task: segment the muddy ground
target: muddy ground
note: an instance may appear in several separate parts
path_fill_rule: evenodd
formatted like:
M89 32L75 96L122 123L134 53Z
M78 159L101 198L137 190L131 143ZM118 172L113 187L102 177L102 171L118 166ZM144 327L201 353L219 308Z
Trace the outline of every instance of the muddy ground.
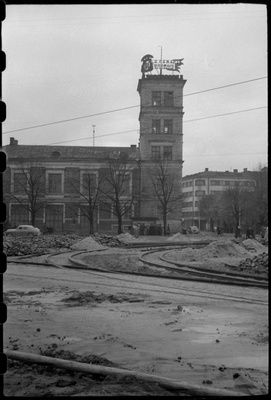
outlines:
M82 271L57 269L40 265L9 264L4 281L5 302L8 308L8 319L4 329L4 345L6 350L20 351L94 364L121 368L153 374L211 388L238 390L233 376L238 373L261 393L268 392L268 320L267 293L264 289L208 285L203 283L167 281L150 277L129 277L114 273L111 277L103 274L90 275ZM129 377L121 377L117 375L98 375L64 371L53 367L8 360L8 370L4 378L4 395L9 396L70 396L183 395L183 392L170 391L156 384ZM250 250L244 246L240 248L228 242L229 238L220 238L218 243L205 250L175 250L166 255L169 260L183 260L198 263L200 258L203 269L207 259L213 260L212 268L237 268L241 261L267 252L267 246L261 247L260 243L248 243ZM98 253L98 245L86 238L83 247L81 241L77 241L79 249L91 250L91 245L95 247L93 254L84 255L84 260L101 267L108 266L116 271L118 266L123 268L142 267L137 258L141 250L109 249ZM256 269L255 265L245 271L267 277L268 271L263 267Z

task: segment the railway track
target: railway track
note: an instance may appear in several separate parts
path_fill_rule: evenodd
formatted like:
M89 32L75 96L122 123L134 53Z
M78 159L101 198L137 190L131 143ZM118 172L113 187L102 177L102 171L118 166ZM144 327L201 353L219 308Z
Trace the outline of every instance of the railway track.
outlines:
M103 277L109 277L112 281L108 286L117 286L119 281L124 285L126 281L127 284L134 283L137 278L142 285L142 277L146 276L153 282L153 286L160 287L162 291L173 290L181 293L185 292L188 296L200 296L208 298L223 298L243 302L267 305L266 301L248 298L239 298L235 296L221 295L211 293L211 288L216 288L214 284L245 287L268 289L268 284L266 280L256 279L249 277L240 276L235 273L220 273L212 270L208 271L199 270L195 267L188 266L184 264L180 264L170 261L165 258L168 253L177 247L171 244L163 245L158 245L146 244L135 247L142 249L143 253L139 256L139 260L145 265L152 266L150 267L158 273L146 274L119 270L109 271L105 269L97 268L93 265L87 264L76 258L79 254L86 253L90 253L89 251L73 252L70 251L65 253L59 252L48 255L43 265L47 265L51 267L74 270L83 274L92 275L97 285L103 285ZM207 290L199 292L194 289L180 289L178 282L181 281L200 282L212 285ZM202 247L208 243L194 243L195 248ZM106 254L107 250L103 250L100 254ZM160 271L168 271L167 275ZM130 250L136 246L129 246ZM29 261L24 261L25 265ZM20 263L20 260L15 261ZM97 256L97 249L95 252Z
M226 272L214 271L210 269L203 269L199 267L192 266L184 263L179 263L166 259L165 256L169 251L154 250L150 250L141 255L140 259L144 264L153 266L159 269L165 269L169 271L174 271L174 279L194 280L211 283L216 283L230 285L255 286L262 288L268 288L268 284L267 280L261 277L252 277L248 275L239 276L239 274L231 272ZM157 260L153 260L154 256L157 256ZM151 259L147 258L151 255Z

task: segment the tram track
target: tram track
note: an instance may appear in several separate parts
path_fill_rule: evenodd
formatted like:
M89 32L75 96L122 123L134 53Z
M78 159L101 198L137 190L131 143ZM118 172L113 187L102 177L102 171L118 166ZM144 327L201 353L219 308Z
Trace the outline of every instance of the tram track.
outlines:
M51 254L46 257L46 263L41 264L49 267L58 268L65 270L72 270L80 275L92 275L92 283L99 286L108 286L124 288L131 288L130 285L134 285L137 280L141 285L137 289L145 291L147 286L149 291L164 293L184 294L188 296L195 296L208 299L227 300L235 302L254 304L259 304L267 306L268 302L263 300L247 297L234 296L226 294L221 294L221 286L218 293L214 293L217 291L217 285L225 285L225 277L216 278L211 279L210 275L203 276L196 271L187 271L184 269L178 272L179 276L177 277L158 275L139 274L120 271L110 271L102 270L86 264L81 261L75 261L73 256L84 253L89 253L89 251L72 252L70 251L65 253L61 252ZM180 288L178 283L182 281L199 282L211 284L212 288L205 291L185 288ZM267 288L267 286L260 285L258 281L243 279L239 279L239 281L227 280L226 285L231 286ZM162 249L165 253L165 248L157 250L150 250L142 254L141 258L143 258L146 264L151 262L145 258L149 253L154 252L160 257ZM57 256L66 256L67 262L56 262ZM142 279L148 276L148 284L146 287ZM152 262L156 265L158 271L161 267L165 268L165 264L158 267L156 262ZM176 270L180 267L171 265L169 268ZM111 282L105 284L104 278L109 278ZM22 263L28 264L27 260ZM154 289L149 289L151 285ZM30 266L35 263L29 263ZM54 279L49 276L48 279ZM214 288L215 292L211 293ZM86 282L83 278L82 282ZM166 253L170 248L168 247Z
M252 278L248 275L239 277L241 276L236 273L228 272L214 271L210 269L203 269L183 263L179 263L167 260L164 255L170 251L163 251L162 255L159 254L161 250L151 250L141 255L140 259L144 264L173 271L180 275L173 278L174 279L195 280L204 282L215 283L230 285L255 286L262 288L268 288L268 282L264 278L260 277L254 277ZM153 256L158 254L159 259L154 261L153 260ZM148 260L147 258L151 253L152 260Z

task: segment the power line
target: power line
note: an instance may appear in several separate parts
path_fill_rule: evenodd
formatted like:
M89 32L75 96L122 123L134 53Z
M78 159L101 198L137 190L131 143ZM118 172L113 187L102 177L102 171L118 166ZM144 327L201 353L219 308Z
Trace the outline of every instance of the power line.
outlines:
M267 108L267 106L263 106L263 107L252 108L250 109L242 110L234 112L227 113L214 115L212 116L198 118L190 120L184 121L184 123L197 121L200 120L208 119L218 117L229 115L242 113L245 112L257 110Z
M240 82L226 85L214 88L208 89L207 89L203 91L194 92L189 94L184 95L184 97L187 96L193 95L205 92L207 92L224 88L238 85L250 82L260 80L268 78L266 77L259 77L261 78L257 78Z
M233 112L221 114L205 117L195 119L186 121L182 121L184 122L182 123L193 122L200 120L214 118L224 116L241 113L251 111L267 108L267 106L263 106L265 107L260 107ZM125 133L133 132L138 131L138 129L134 129L134 130L119 132L118 132L107 134L97 136L97 138L115 135ZM50 145L72 142L80 141L82 140L89 139L89 137L85 137L85 138L76 139L67 141L64 141L52 143ZM148 129L141 130L141 133L149 133L149 130L152 127L148 127L150 128Z
M28 127L24 128L21 128L9 131L3 132L3 134L11 133L14 132L19 131L32 129L40 127L68 122L81 119L87 118L91 117L105 114L110 113L121 111L128 109L134 108L140 106L138 105L136 106L132 106L118 109L102 112L88 115L79 117L52 122L38 125Z
M134 129L132 130L124 131L101 135L96 136L96 138L100 138L101 137L114 135L126 133L130 133L133 132L138 131L138 129ZM64 143L66 143L78 141L89 139L89 137L83 137L85 138L76 139L65 141L63 141L51 143L48 145L54 145Z
M105 114L117 112L139 107L141 105L133 105L135 106L131 106L102 112L93 114L91 114L84 116L76 117L68 119L53 122L22 128L17 129L8 131L1 133L4 134L11 133L20 131L33 129L46 126L57 124L74 121L75 120L83 119ZM204 90L184 95L182 96L184 97L197 94L203 93L228 87L242 84L258 80L266 79L268 77L259 77L261 78L256 78L249 80L239 82L222 86L214 88ZM176 96L179 97L181 96Z

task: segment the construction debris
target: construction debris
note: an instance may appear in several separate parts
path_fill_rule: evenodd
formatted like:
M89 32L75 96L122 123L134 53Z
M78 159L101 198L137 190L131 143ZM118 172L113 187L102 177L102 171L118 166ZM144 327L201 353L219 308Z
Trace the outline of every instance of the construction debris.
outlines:
M95 234L85 237L80 236L75 234L71 235L43 235L31 238L25 237L18 237L4 236L3 245L3 249L6 255L10 257L12 256L39 255L47 254L56 249L71 250L69 249L78 250L87 250L100 249L104 246L113 247L126 245L130 242L136 239L131 235L127 233L115 237L110 235L100 234Z
M4 237L3 244L3 250L7 256L39 255L46 254L53 249L70 249L70 246L77 242L79 237L78 235L47 236L43 236L32 237L34 238L16 237Z
M237 267L238 270L245 271L249 270L254 273L257 274L261 274L259 273L266 272L268 275L268 254L265 252L262 253L255 256L251 258L252 257L247 258L239 263Z

